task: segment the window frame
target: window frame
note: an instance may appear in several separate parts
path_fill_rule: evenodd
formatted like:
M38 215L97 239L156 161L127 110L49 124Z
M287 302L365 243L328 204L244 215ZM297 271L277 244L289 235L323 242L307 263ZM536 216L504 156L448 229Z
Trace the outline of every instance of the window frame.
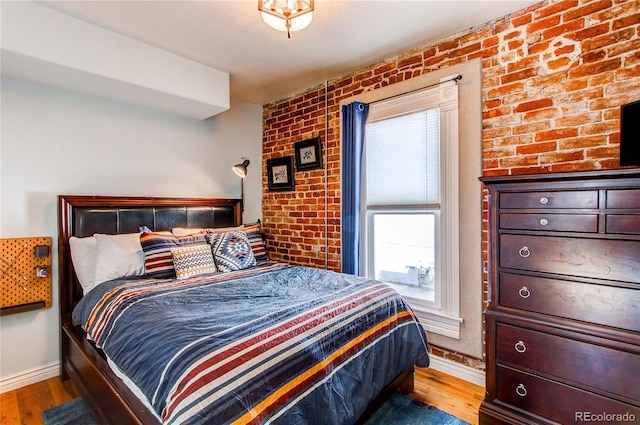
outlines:
M376 215L393 214L400 214L404 215L415 214L429 214L434 215L434 231L435 247L439 247L440 229L440 207L434 205L408 206L374 206L370 208L365 208L365 220L363 220L363 225L367 231L363 241L366 245L364 252L361 270L364 270L368 277L375 278L374 262L372 260L375 256L375 247L374 230L372 225ZM441 274L436 274L434 284L434 300L433 302L404 295L410 301L416 301L428 308L438 310L440 309L440 286L438 282L441 278ZM434 266L438 264L438 252L436 248Z
M450 81L455 75L440 78L441 84L437 87L393 99L387 114L376 114L376 104L371 105L369 116L376 120L388 118L404 113L425 109L438 108L440 127L440 196L439 213L435 225L436 261L435 302L430 302L413 298L405 297L427 331L432 332L456 339L460 339L460 327L463 321L460 317L459 224L459 195L460 191L459 172L459 118L458 86L456 81ZM370 278L373 273L373 265L369 263L372 247L371 230L369 225L370 209L375 214L384 211L392 212L403 211L429 211L429 205L409 206L396 205L368 207L366 201L366 158L363 167L362 215L361 242L361 270ZM402 109L402 102L409 104L408 109Z

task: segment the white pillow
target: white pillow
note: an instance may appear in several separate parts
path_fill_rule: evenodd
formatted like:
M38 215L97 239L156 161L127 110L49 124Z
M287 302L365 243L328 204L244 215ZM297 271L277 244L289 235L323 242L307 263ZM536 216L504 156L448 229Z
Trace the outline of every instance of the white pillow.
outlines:
M140 242L140 234L138 233L116 235L94 234L96 241L96 251L95 284L97 285L103 282L121 277L132 276L139 276L144 275L145 271L144 264L144 254Z
M172 228L171 231L172 235L178 237L187 236L205 231L205 229L203 228Z
M72 236L69 240L72 260L76 275L83 289L84 295L97 285L95 281L96 259L96 249L97 241L95 237L90 237L80 238Z

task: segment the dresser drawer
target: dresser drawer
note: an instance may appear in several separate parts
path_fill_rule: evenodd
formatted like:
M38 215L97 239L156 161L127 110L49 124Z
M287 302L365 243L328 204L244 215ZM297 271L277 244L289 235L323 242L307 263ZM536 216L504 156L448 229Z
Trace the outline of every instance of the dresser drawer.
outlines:
M640 332L640 313L637 308L640 304L640 287L636 289L608 286L513 274L509 273L499 273L499 297L498 302L502 306L544 314Z
M640 355L634 354L575 340L499 323L497 327L496 342L497 340L496 355L498 363L542 373L549 376L605 391L618 396L634 399L640 394L640 373L629 373L630 370L640 371Z
M640 189L622 189L618 190L606 190L607 195L606 208L610 208L615 209L615 208L632 209L640 209Z
M575 232L587 232L594 233L598 232L598 216L595 214L546 214L502 213L500 216L500 228L505 229L532 230L560 231Z
M550 236L541 236L502 234L500 240L499 266L501 267L587 277L640 283L640 241L575 238L557 238Z
M572 424L588 422L584 420L585 415L605 414L612 415L622 415L627 414L627 418L632 414L636 419L640 417L640 408L575 388L507 367L497 366L496 370L497 392L498 399L515 407L552 420L562 424ZM614 421L601 421L597 423L618 423Z
M606 232L609 233L632 234L640 234L640 215L610 214L606 216Z
M515 209L536 209L540 208L545 209L594 209L598 208L598 191L543 191L514 193L510 192L500 194L500 200L499 204L500 208Z

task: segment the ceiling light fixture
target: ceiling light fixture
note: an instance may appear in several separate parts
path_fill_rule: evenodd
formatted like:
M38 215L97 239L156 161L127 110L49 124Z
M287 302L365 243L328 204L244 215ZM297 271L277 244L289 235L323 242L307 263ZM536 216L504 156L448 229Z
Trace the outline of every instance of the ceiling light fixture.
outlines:
M258 10L262 12L263 20L270 26L278 30L287 32L288 38L291 38L290 31L297 31L302 29L309 25L312 20L314 5L314 0L258 0Z

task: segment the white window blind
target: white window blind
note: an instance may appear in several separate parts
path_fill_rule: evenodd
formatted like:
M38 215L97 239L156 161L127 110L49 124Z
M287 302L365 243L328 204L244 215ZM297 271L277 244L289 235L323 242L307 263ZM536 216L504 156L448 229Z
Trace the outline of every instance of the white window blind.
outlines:
M436 206L440 204L440 158L439 114L436 107L367 123L366 133L366 204L370 206L398 205L415 206Z
M459 295L458 120L458 85L446 76L438 86L395 97L383 98L370 104L366 125L362 185L363 217L361 231L362 252L361 265L367 276L382 280L392 285L411 306L428 330L457 340L460 334Z

